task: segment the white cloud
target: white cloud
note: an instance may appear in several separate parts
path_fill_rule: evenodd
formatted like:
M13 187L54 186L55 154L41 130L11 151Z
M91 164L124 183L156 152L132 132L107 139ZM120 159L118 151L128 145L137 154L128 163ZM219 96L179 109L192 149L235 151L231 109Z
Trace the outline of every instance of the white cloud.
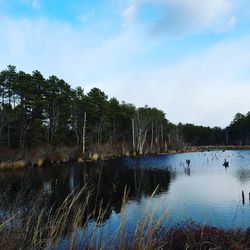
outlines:
M79 84L85 82L92 82L110 73L111 75L115 68L117 72L123 68L128 63L131 55L136 56L141 50L134 37L130 32L125 32L111 38L102 39L106 30L99 26L100 32L92 31L92 26L81 29L77 29L66 23L51 21L45 18L39 18L34 20L24 19L20 19L0 18L0 31L3 35L0 41L0 49L1 53L0 62L0 67L3 68L10 64L14 64L19 68L30 72L35 69L41 70L45 75L52 74L56 74L71 83Z
M85 12L78 17L78 18L81 22L85 24L89 22L96 14L94 9L89 9L85 11L83 11Z
M22 3L27 5L31 5L32 7L32 8L36 9L40 9L42 5L41 4L40 0L20 0L21 2Z
M33 8L40 9L41 7L41 2L38 0L32 0L32 4Z
M231 16L227 21L227 22L222 25L219 25L217 28L217 32L220 33L228 32L232 30L235 26L237 21L237 17L235 16Z
M151 33L177 33L198 32L206 30L210 30L216 32L225 32L230 30L234 27L239 9L246 5L247 0L240 0L238 1L230 0L161 0L131 0L127 6L123 11L124 23L131 23L131 20L138 20L140 15L140 10L147 6L150 7L154 17L148 25Z
M176 122L186 122L198 124L223 127L229 124L235 114L238 112L247 113L250 109L250 101L249 97L250 89L250 53L248 49L250 42L249 36L218 44L198 54L194 54L192 57L183 59L175 65L167 66L162 65L161 68L150 68L146 70L138 70L133 73L129 73L122 79L121 77L113 79L111 77L105 80L101 86L107 92L127 101L135 103L141 106L147 104L151 106L155 106L165 111L170 121ZM114 85L119 81L120 85Z
M79 84L88 83L85 87L90 88L96 86L101 88L110 96L115 96L122 100L134 103L141 106L146 104L157 107L165 111L168 119L174 122L190 122L198 124L226 126L232 119L236 112L249 112L250 102L249 96L250 90L250 53L249 49L250 40L249 36L238 38L218 44L193 55L188 58L183 57L170 66L168 61L157 66L149 60L143 64L136 64L136 60L142 55L147 54L148 44L138 30L124 30L118 35L111 38L103 38L105 31L100 27L100 32L91 31L91 27L77 29L68 24L41 18L33 20L23 19L0 18L0 31L2 35L0 41L0 69L4 69L9 64L15 64L18 69L30 72L38 68L45 76L54 74L64 79L75 86Z
M134 23L137 10L136 6L132 4L128 6L123 10L122 15L124 19L126 27L128 25L130 25Z

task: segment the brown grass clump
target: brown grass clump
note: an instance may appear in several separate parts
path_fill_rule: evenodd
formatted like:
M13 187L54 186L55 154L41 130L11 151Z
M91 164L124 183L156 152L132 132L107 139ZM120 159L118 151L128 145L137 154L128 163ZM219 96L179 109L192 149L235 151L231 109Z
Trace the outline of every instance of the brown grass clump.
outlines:
M123 197L121 197L122 204L120 214L120 224L117 228L114 234L99 238L98 234L106 213L105 209L89 211L89 203L92 198L93 190L86 185L82 188L74 191L57 207L56 204L46 211L41 205L41 200L38 198L36 203L28 214L21 214L13 208L13 211L4 217L0 217L0 249L102 249L134 249L139 250L144 249L148 250L159 249L212 249L249 249L250 244L250 229L246 231L236 230L227 230L196 224L192 222L185 223L168 228L164 227L165 223L168 218L168 211L166 210L160 217L156 218L158 207L150 209L151 199L148 202L141 220L137 221L134 231L128 233L125 228L127 218L126 214L127 190L125 189ZM94 218L96 220L92 227L88 227L88 221ZM79 231L82 235L79 239ZM154 197L155 191L151 197Z
M26 162L23 160L18 160L20 161L8 162L1 162L0 165L0 170L15 170L24 169L26 166Z
M197 224L193 222L187 222L182 224L174 226L167 231L165 235L164 239L167 243L168 249L214 249L237 249L239 250L244 249L248 249L249 245L249 239L250 234L246 231L237 230L227 230L210 226Z

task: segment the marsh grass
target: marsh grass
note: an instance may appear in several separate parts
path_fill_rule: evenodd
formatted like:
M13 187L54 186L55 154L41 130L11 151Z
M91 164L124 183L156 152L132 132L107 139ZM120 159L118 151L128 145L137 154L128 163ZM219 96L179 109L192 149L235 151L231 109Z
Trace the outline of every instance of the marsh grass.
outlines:
M13 207L11 212L8 215L0 217L0 249L107 249L134 249L138 250L143 249L236 249L247 249L250 238L250 230L245 231L235 230L225 230L211 227L204 225L198 225L192 222L185 223L167 228L164 226L168 216L168 209L159 216L160 205L152 208L152 204L157 188L152 194L146 205L141 218L136 224L134 231L128 232L126 226L127 221L126 208L129 190L125 187L124 193L121 199L122 204L120 214L119 212L120 223L115 232L110 235L101 236L101 224L105 220L106 208L102 208L102 201L95 200L101 204L94 204L94 211L90 210L89 203L95 193L87 184L83 188L78 188L68 195L60 205L55 204L46 210L43 205L41 197L38 193L36 203L25 213L19 211L17 207ZM94 221L91 226L89 226L89 221Z
M137 224L135 231L128 236L126 230L126 223L127 217L125 211L129 191L125 188L122 200L122 204L120 214L120 223L115 232L107 237L98 237L101 223L104 221L106 210L101 208L101 204L95 204L94 211L89 211L89 201L94 192L86 185L82 188L79 188L70 193L59 206L54 205L49 210L45 210L39 197L28 213L20 213L17 208L13 208L7 215L1 217L0 226L0 249L74 249L78 246L85 249L125 249L129 248L142 249L152 249L156 244L156 239L157 231L160 227L162 218L155 222L153 216L156 210L150 215L149 211L150 201L148 203L142 218ZM95 220L91 229L88 224L90 220ZM81 238L79 238L78 231L81 230ZM155 194L155 191L151 197L152 199ZM98 211L95 208L100 207ZM19 207L17 201L16 206Z

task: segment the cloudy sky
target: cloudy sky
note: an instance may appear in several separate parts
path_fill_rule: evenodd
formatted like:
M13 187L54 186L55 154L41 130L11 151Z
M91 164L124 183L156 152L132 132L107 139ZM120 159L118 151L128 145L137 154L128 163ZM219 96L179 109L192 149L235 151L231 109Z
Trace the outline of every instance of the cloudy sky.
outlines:
M64 79L74 87L80 85L87 91L96 86L105 91L110 97L114 96L121 100L134 103L138 106L150 105L163 110L170 121L224 127L229 124L236 112L247 113L250 109L250 0L0 0L0 70L5 69L8 64L17 65L17 69L31 72L36 69L47 77L52 74Z

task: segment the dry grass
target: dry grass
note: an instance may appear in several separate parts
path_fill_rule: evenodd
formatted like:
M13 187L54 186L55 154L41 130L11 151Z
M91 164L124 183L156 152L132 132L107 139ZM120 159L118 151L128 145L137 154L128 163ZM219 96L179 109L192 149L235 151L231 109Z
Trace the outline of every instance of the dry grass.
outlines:
M120 214L120 224L114 233L105 237L100 237L100 225L103 221L106 213L106 209L98 209L93 211L89 211L89 203L93 195L92 191L87 185L80 189L79 188L67 196L60 206L53 205L48 212L44 209L39 198L27 215L21 213L17 210L13 209L7 216L1 219L0 224L0 249L105 249L145 249L149 250L154 249L247 249L250 238L250 231L230 230L225 230L202 225L198 225L192 222L174 226L168 229L163 226L168 216L168 211L166 211L159 217L154 216L158 213L158 207L151 208L151 200L154 197L156 190L152 195L147 204L143 215L140 221L138 221L134 231L128 234L126 227L127 218L126 213L126 207L128 192L125 188L122 203ZM95 220L91 228L87 222ZM99 207L96 204L95 208Z
M20 161L8 162L1 162L0 165L0 170L14 170L25 169L26 165L26 162L22 160L18 160Z
M58 249L58 248L73 249L80 245L81 249L126 249L130 248L137 249L154 249L159 244L158 240L160 236L158 232L165 215L163 215L156 223L153 219L153 215L156 211L155 208L152 215L149 212L150 201L145 210L144 216L137 224L135 231L132 235L127 235L125 230L126 218L125 210L127 201L128 193L126 189L122 198L122 204L120 214L120 224L112 236L98 238L100 228L99 225L103 222L106 212L105 208L92 211L88 211L89 200L92 199L93 192L86 185L82 188L74 191L65 199L59 207L51 207L50 211L46 211L41 207L41 202L38 198L36 203L31 210L28 215L19 214L14 208L8 217L4 217L0 223L0 249L47 249L51 248ZM88 222L91 218L95 221L90 229ZM76 233L80 230L81 234L81 240ZM155 191L152 195L152 199L155 193ZM96 204L95 208L99 207Z

